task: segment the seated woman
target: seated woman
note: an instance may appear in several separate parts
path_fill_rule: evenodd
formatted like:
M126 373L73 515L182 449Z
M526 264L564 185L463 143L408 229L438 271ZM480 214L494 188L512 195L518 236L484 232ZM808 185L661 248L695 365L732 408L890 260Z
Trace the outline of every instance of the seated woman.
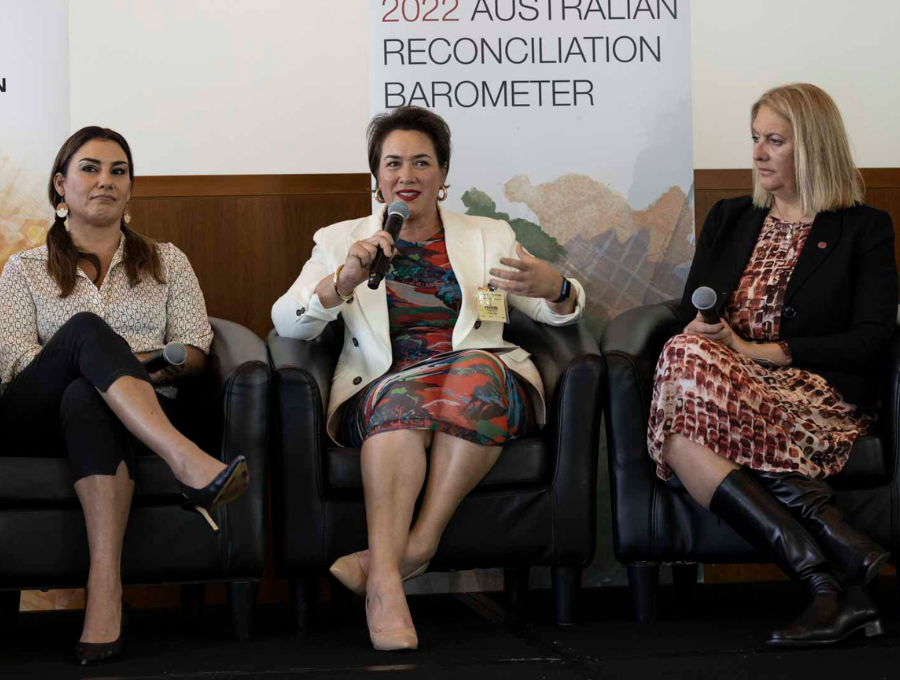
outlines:
M540 377L525 351L503 340L503 324L478 309L478 290L491 285L508 296L509 303L538 321L554 325L572 324L582 315L585 294L577 281L568 281L549 264L525 252L506 222L454 214L439 206L447 196L446 179L450 163L450 129L435 113L415 107L404 107L374 118L368 129L368 157L379 203L400 201L410 210L396 243L383 228L387 213L383 207L372 216L331 225L314 234L315 246L296 283L274 304L272 316L279 335L309 340L319 335L328 323L343 315L346 338L334 377L328 407L328 433L341 444L360 448L368 532L368 550L338 559L331 572L349 588L367 596L367 620L373 646L383 650L415 648L418 643L401 582L424 572L456 507L494 465L504 445L544 418ZM364 285L377 252L392 258L385 280L375 291ZM415 503L424 485L424 495L415 525L411 527Z
M808 591L812 601L799 620L772 635L770 645L829 644L862 629L870 636L882 631L878 611L862 590L888 558L887 552L848 523L834 507L834 495L824 479L842 470L855 439L871 430L879 381L894 332L899 297L892 222L888 214L863 205L863 191L839 111L830 96L811 84L792 84L767 91L752 107L753 196L720 201L712 208L700 237L678 315L687 327L665 345L657 366L649 422L648 445L661 479L675 473L694 499L712 511ZM719 295L721 320L705 324L690 300L699 286L709 286Z
M228 467L199 449L170 423L180 409L173 397L177 378L202 371L212 338L203 296L186 256L171 244L158 244L127 228L134 167L130 147L121 135L109 129L88 126L72 135L59 150L49 181L49 197L58 214L43 246L11 256L0 277L0 372L4 391L0 403L0 422L13 450L53 455L64 446L68 454L74 487L84 512L90 554L85 623L75 654L82 664L105 660L121 653L123 608L120 558L134 485L134 454L155 452L167 463L180 483L188 508L200 511L214 527L208 512L241 496L250 478L242 455ZM188 345L186 363L148 375L141 361L172 340Z

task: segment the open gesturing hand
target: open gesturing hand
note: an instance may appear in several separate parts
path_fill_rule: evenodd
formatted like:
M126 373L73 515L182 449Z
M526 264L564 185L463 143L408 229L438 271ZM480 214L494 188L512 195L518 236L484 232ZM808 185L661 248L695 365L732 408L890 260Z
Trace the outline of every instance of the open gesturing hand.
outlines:
M500 264L515 269L511 271L493 268L489 271L492 277L490 284L497 288L511 294L534 298L541 298L552 301L559 297L563 279L562 275L549 263L528 253L520 243L516 249L519 259L511 258L500 258Z

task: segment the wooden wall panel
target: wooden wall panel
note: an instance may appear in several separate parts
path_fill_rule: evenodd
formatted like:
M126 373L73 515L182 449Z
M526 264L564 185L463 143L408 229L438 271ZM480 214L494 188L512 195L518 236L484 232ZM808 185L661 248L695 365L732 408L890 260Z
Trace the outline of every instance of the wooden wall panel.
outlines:
M338 221L368 215L371 209L368 175L262 177L162 177L136 178L132 208L134 229L158 240L172 242L186 253L197 275L205 295L209 314L243 324L264 338L271 327L270 311L273 303L294 281L311 252L313 235L317 229Z
M725 170L705 169L694 171L695 210L695 224L698 233L711 207L717 200L750 194L752 190L751 170ZM866 199L869 205L890 212L896 230L900 230L900 168L861 169L867 190Z

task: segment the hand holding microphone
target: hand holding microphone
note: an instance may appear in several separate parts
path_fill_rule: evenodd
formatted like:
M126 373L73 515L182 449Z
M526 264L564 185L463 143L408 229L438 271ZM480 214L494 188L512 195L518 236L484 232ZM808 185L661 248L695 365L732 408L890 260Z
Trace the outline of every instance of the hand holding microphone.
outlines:
M368 280L371 287L377 288L383 278L394 252L394 243L409 215L409 210L405 203L398 201L390 205L384 229L377 232L371 237L354 242L349 248L345 263L340 268L337 284L339 294L345 297L351 295L357 286ZM377 279L377 283L372 286L372 279Z
M718 297L715 291L709 287L701 286L694 291L691 300L698 313L698 317L691 321L685 329L686 333L694 334L720 343L731 348L734 335L730 327L719 315L717 310L718 304Z

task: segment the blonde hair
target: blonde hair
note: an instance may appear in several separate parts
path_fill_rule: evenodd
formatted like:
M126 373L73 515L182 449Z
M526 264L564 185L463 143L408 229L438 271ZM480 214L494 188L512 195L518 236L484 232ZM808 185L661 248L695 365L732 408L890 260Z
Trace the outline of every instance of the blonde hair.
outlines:
M793 126L794 160L798 195L804 212L832 211L853 206L864 202L864 184L860 173L852 159L848 137L839 111L833 99L819 87L804 82L775 87L764 93L751 109L751 127L761 107L768 107L788 121ZM760 186L758 172L754 165L753 172L753 204L760 208L770 208L773 200L772 194Z

